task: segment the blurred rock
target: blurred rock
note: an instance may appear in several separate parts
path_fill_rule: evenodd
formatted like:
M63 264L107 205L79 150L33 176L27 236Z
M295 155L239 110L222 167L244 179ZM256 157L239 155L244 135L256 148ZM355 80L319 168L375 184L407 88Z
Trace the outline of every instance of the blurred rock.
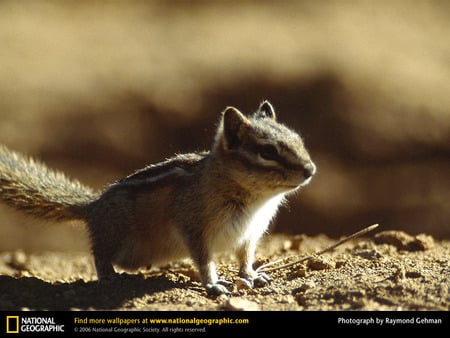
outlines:
M399 250L416 251L424 251L432 249L434 246L434 241L432 237L428 235L422 234L416 236L412 236L404 232L400 231L384 231L375 235L374 239L376 244L390 244L394 246Z

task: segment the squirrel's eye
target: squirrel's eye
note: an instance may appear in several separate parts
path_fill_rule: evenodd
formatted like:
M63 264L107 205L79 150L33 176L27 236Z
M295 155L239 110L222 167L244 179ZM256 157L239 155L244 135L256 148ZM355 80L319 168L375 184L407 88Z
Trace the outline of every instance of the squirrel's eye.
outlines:
M276 147L272 145L264 145L259 148L258 152L260 155L260 156L266 160L277 160L278 156L279 158L278 152Z

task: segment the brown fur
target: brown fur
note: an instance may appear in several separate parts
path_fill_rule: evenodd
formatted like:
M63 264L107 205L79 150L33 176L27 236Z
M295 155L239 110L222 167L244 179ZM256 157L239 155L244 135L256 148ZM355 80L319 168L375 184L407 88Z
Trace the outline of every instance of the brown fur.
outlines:
M276 116L270 103L264 101L254 115L248 118L234 108L228 107L223 114L211 152L179 155L155 165L151 165L111 185L99 195L76 181L69 180L63 174L50 170L45 166L0 146L0 198L8 204L36 216L57 219L84 219L88 225L97 272L100 279L114 274L113 264L128 270L189 256L197 265L205 287L213 294L228 292L217 276L213 259L214 253L226 250L235 250L240 263L240 276L248 280L250 284L260 285L268 283L269 279L266 275L256 273L252 267L256 244L269 225L285 195L308 183L316 169L299 135L276 121Z

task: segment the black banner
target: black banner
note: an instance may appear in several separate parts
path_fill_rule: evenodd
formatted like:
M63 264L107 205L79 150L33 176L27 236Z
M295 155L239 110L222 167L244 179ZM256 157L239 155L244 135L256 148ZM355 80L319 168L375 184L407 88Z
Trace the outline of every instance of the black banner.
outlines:
M162 337L170 336L179 337L192 336L205 337L226 334L248 334L272 332L283 333L301 332L307 329L311 329L316 333L325 332L331 329L335 332L341 330L387 329L392 330L425 330L429 333L434 330L439 331L449 329L450 317L448 312L333 312L190 312L90 311L71 312L67 311L42 311L10 312L2 311L0 315L0 336L60 336L80 337L85 336L128 336L151 335Z

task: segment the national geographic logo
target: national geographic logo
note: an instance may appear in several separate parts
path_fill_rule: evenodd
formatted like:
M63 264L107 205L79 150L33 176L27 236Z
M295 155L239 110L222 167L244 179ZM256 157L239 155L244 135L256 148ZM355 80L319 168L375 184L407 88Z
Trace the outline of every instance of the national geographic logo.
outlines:
M6 319L6 333L19 333L19 316L7 316Z
M54 317L50 317L20 316L6 316L6 334L31 333L36 333L65 332L64 324L57 324Z

